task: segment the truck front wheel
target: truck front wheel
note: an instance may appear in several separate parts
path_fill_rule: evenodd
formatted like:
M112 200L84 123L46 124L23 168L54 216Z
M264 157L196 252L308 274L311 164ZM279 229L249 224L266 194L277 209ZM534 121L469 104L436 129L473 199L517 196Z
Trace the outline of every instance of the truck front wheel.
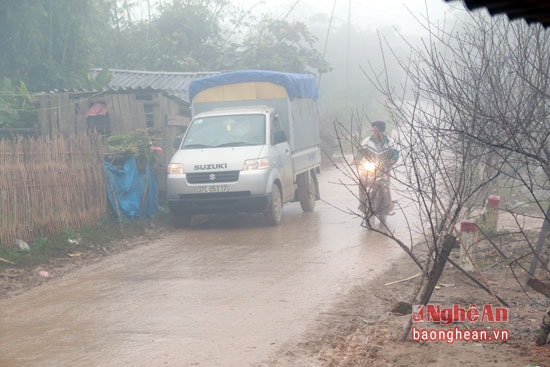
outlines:
M282 216L282 207L283 205L282 200L282 196L281 191L278 185L274 185L272 189L271 200L269 207L264 213L264 218L267 225L273 226L277 225L281 222Z

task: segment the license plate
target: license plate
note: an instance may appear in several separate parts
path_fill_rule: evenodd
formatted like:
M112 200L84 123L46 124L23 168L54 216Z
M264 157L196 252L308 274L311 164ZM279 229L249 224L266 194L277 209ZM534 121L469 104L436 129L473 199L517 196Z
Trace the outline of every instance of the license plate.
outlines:
M228 190L228 185L209 185L207 186L199 186L198 189L198 193L210 193L223 192L227 192Z

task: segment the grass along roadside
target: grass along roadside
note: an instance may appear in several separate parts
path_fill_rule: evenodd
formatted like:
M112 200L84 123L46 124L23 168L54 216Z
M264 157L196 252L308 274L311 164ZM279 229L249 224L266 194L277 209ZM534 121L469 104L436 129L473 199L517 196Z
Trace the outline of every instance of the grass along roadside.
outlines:
M62 234L56 237L42 238L28 243L28 249L23 250L16 246L10 249L0 249L0 270L36 267L56 259L74 256L79 256L83 252L116 252L116 242L125 239L136 238L169 228L171 224L170 213L160 213L151 219L136 219L128 221L120 225L111 215L107 215L95 225L80 229L68 228L64 230Z

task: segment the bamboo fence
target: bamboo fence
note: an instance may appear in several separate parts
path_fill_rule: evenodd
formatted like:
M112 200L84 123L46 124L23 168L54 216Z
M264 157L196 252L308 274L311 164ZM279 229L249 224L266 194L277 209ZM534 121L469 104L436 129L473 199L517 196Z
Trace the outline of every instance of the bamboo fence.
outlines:
M34 138L20 138L12 140L0 140L0 248L14 248L18 238L28 243L40 238L61 234L66 228L78 228L96 223L98 219L106 213L107 203L102 161L105 144L96 137L84 135L73 136L68 138L61 135L51 139L46 137Z

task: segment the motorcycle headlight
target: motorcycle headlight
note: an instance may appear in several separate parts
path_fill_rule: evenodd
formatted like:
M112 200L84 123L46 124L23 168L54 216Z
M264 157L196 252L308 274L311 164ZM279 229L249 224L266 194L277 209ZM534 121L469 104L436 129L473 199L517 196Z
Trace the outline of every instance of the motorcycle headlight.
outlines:
M377 164L371 161L365 161L361 163L361 167L363 170L368 172L375 171Z
M167 168L167 173L170 174L182 174L184 173L183 164L179 163L171 163L173 164L169 164Z

